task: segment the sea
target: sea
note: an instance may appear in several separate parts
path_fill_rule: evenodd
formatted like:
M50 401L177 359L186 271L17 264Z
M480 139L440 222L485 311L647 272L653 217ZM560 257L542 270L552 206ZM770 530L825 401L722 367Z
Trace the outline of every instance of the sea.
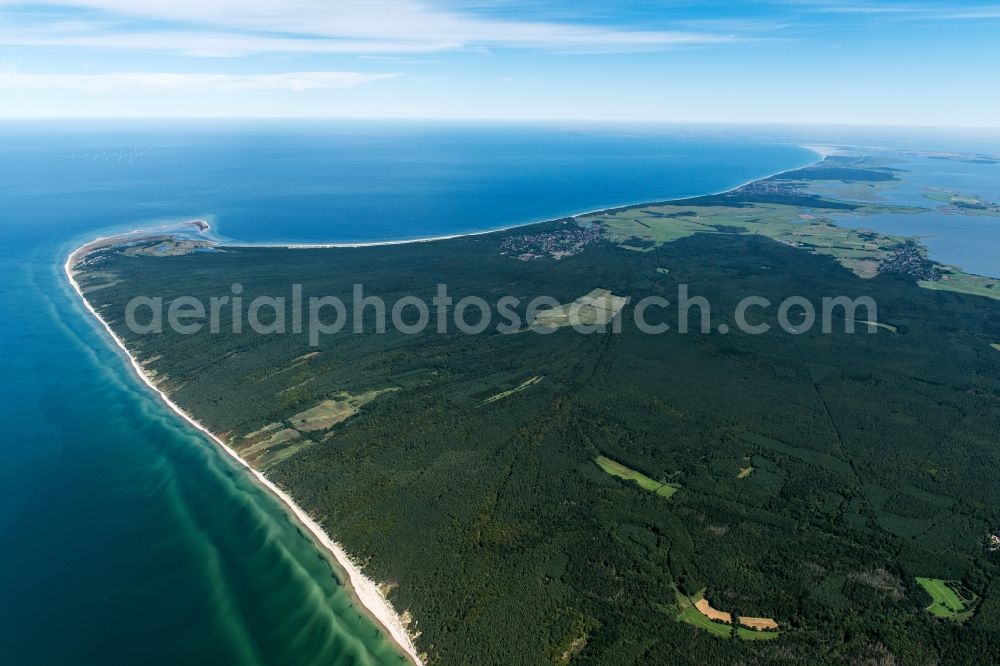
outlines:
M488 230L633 202L668 199L722 191L753 179L814 162L818 157L791 134L762 137L749 130L660 126L507 125L466 123L149 121L0 122L0 413L3 425L3 463L0 467L0 664L400 664L402 656L355 604L328 561L280 505L206 438L180 420L135 377L126 361L79 303L61 269L70 250L99 235L185 219L206 218L218 236L242 242L355 242L416 238Z

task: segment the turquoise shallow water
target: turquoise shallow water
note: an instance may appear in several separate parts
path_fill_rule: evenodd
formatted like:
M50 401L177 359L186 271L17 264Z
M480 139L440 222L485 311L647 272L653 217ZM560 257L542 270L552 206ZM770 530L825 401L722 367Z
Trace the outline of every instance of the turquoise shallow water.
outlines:
M813 154L790 145L602 129L340 124L300 126L266 125L0 125L0 343L0 413L4 427L4 461L0 471L0 663L9 664L282 664L394 664L400 657L351 603L326 561L273 500L199 434L179 421L140 384L70 291L60 269L66 253L82 241L110 230L139 226L151 220L214 215L219 233L249 241L347 241L413 237L480 230L614 204L719 191L759 176L811 162Z

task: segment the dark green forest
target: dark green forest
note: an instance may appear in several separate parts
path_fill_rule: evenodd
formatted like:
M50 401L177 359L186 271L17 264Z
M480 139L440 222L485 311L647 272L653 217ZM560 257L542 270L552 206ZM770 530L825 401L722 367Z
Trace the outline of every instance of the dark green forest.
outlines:
M176 256L136 256L114 246L90 254L80 275L89 299L180 406L239 448L259 440L247 436L340 394L393 388L328 430L304 433L282 457L280 442L258 464L359 559L370 577L393 584L389 597L397 609L411 612L418 645L430 664L993 664L1000 654L1000 553L989 551L987 537L1000 531L1000 350L1000 301L919 288L912 277L891 273L863 281L833 260L757 236L736 233L698 234L638 252L598 240L571 256L520 262L500 250L524 229L429 243L344 249L221 248ZM453 298L550 295L565 304L598 287L629 297L619 333L537 332L462 334L375 332L371 319L359 335L347 328L310 348L306 333L234 334L224 308L220 333L136 335L123 326L125 305L132 296L226 296L237 281L247 302L256 295L289 296L293 282L308 296L340 296L350 307L354 283L391 303L405 295L433 298L438 283L446 283ZM739 300L751 294L770 299L872 296L888 329L805 333L793 336L779 329L774 308L755 316L773 327L765 336L737 333L733 313ZM678 620L677 596L703 591L715 608L778 620L781 636L764 642L719 637ZM680 283L711 303L712 333L677 334L676 310L664 310L667 334L643 335L633 323L634 305L648 295L675 300ZM958 581L979 600L972 617L961 623L933 617L916 576ZM601 471L595 457L605 456L656 480L681 486L669 499ZM487 399L539 376L544 378L491 403ZM535 226L532 233L563 229L562 221Z

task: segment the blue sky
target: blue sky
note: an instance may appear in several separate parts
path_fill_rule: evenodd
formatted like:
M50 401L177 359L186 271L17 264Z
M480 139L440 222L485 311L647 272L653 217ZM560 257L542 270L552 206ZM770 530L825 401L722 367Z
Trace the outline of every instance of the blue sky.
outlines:
M767 2L696 2L605 0L113 0L0 2L0 117L367 117L811 123L967 126L1000 126L1000 3L790 0Z

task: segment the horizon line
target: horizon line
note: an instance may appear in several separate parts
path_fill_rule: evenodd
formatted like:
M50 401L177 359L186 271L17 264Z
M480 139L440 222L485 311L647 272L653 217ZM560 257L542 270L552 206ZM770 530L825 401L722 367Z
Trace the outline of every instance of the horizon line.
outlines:
M245 121L253 122L274 121L299 121L329 122L344 121L385 122L441 122L515 124L572 123L634 125L738 126L755 127L803 127L901 129L1000 130L1000 125L953 125L929 123L843 122L815 121L710 120L662 119L556 117L519 118L461 116L325 116L321 115L257 116L226 115L184 116L117 116L113 115L87 116L52 115L48 116L0 116L0 122L71 122L132 121L136 122Z

